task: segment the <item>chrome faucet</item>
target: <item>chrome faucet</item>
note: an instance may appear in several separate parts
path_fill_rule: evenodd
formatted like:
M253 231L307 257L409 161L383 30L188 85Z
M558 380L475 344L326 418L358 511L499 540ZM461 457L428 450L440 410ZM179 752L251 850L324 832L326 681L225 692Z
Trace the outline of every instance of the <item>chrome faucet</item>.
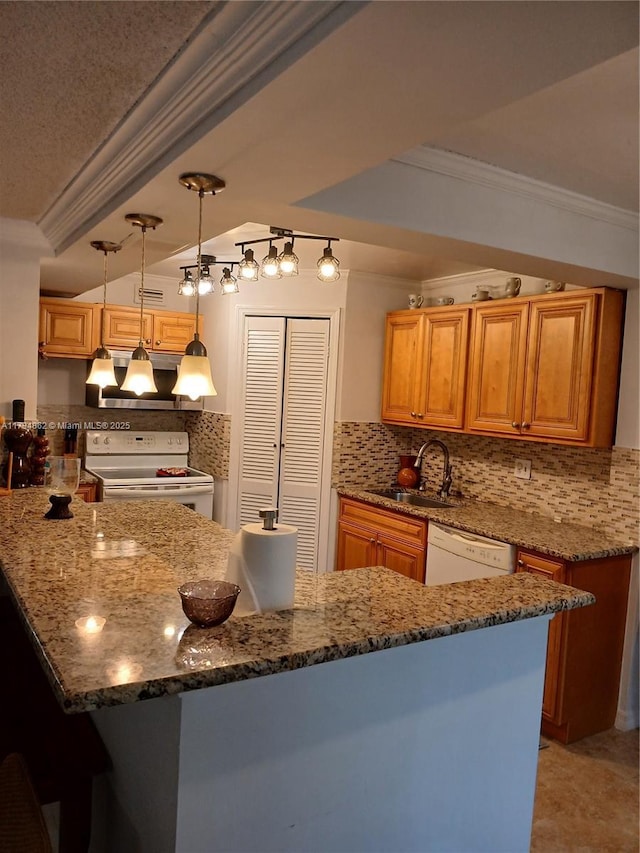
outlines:
M452 467L449 461L449 451L446 445L441 441L437 439L430 439L421 446L418 452L414 466L419 475L419 490L424 491L426 487L426 483L422 479L421 468L424 455L428 448L435 445L441 448L444 455L443 478L438 495L443 500L447 498L452 484Z

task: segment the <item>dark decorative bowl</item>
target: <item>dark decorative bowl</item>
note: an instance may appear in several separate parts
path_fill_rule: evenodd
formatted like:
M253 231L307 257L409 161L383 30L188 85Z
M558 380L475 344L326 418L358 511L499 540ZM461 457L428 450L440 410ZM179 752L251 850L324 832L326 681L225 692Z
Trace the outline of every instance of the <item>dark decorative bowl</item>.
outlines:
M204 579L186 583L178 588L184 613L191 622L201 627L210 627L218 625L226 621L232 613L241 588L234 583L218 580Z

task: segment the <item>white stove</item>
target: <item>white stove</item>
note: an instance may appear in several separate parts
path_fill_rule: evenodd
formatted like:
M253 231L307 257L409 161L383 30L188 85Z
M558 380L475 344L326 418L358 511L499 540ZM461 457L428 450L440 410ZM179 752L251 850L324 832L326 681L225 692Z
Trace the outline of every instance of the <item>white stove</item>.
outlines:
M214 485L212 475L199 471L188 466L189 437L187 432L148 432L86 431L85 469L99 478L101 499L106 501L142 499L160 499L176 501L193 509L208 518L212 518Z

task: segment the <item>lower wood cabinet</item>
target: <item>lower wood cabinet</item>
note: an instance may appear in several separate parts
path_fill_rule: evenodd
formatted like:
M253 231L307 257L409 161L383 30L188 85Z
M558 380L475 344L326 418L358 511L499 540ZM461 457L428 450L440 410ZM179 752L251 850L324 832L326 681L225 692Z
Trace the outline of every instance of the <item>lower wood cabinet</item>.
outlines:
M85 502L97 502L97 483L81 483L78 488L75 494Z
M427 533L427 521L398 513L348 498L340 498L336 570L342 570L381 565L419 582L424 583Z
M569 562L519 548L516 571L525 571L593 593L597 602L592 606L557 614L550 622L542 713L542 734L569 743L612 727L616 717L623 648L631 563L631 557L626 555L579 562Z

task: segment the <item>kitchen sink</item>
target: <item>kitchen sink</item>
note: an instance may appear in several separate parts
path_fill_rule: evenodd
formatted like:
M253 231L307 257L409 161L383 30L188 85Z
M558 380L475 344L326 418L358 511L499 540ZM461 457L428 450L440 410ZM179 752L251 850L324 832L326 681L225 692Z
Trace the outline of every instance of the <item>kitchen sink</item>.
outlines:
M395 501L421 507L432 508L453 508L457 505L448 502L394 489L384 489L380 490L368 490L373 494Z

